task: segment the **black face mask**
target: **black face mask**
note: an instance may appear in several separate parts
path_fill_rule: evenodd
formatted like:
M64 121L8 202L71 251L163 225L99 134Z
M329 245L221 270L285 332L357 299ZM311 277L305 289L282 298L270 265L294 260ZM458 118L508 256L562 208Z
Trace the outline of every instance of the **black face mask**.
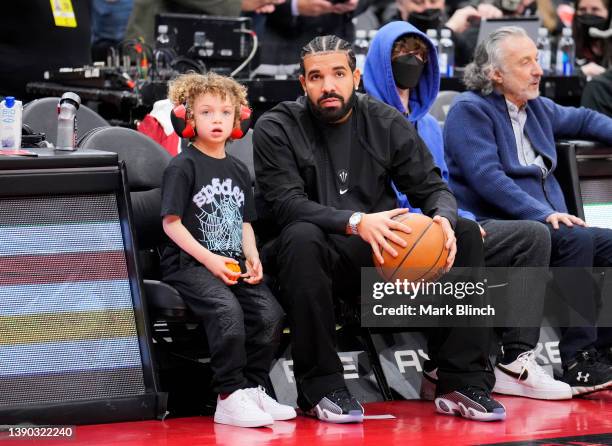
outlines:
M407 22L411 24L421 31L425 32L429 29L440 29L442 22L442 11L439 9L427 9L421 13L410 13Z
M593 27L604 31L608 26L607 19L591 14L585 14L583 15L577 15L574 17L575 25L575 37L581 37L582 47L588 47L595 41L599 40L598 38L589 36L589 28Z
M607 29L607 19L602 17L590 14L585 14L583 15L576 15L575 18L578 27L585 29L588 33L588 28L593 27L603 30Z
M307 103L309 108L313 115L319 120L327 124L334 123L342 118L352 109L355 104L357 99L355 91L354 89L346 103L343 97L335 93L325 94L319 98L317 104L313 104L312 100L308 96ZM340 107L333 109L324 108L319 106L318 103L328 98L333 98L338 99L341 103Z
M397 86L402 89L412 89L417 86L425 64L413 55L405 55L399 57L392 61L392 69L394 80Z

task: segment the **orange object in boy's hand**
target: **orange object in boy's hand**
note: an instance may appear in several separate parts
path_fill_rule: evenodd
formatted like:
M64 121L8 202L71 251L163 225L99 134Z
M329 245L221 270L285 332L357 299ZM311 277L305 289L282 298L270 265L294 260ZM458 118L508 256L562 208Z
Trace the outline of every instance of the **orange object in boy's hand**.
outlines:
M234 272L239 273L241 273L241 269L239 265L240 264L230 263L229 262L225 264L227 268Z

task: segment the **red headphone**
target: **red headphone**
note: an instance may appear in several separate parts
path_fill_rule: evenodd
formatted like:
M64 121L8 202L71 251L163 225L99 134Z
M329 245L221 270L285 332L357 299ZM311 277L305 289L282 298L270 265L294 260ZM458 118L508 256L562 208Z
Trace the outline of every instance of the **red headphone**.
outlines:
M187 109L184 103L174 107L171 111L171 122L176 133L181 137L190 139L195 137L197 133L195 128L187 121ZM252 111L247 105L241 105L240 112L239 126L233 129L230 135L230 139L241 139L246 133L250 125L250 118Z

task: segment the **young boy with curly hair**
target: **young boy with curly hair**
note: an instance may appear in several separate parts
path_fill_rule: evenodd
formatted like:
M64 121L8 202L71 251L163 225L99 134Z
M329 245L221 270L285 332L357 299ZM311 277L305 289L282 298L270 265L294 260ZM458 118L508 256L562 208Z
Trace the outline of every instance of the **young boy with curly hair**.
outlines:
M187 111L186 120L195 130L195 136L187 148L171 161L164 174L162 190L162 214L164 231L180 249L164 253L162 264L164 281L174 286L204 326L209 343L214 390L219 394L214 422L243 427L256 427L272 424L274 420L284 420L296 417L294 408L278 403L265 392L267 374L279 341L283 311L266 285L262 283L263 271L250 222L256 218L250 176L246 166L239 160L226 153L225 146L233 131L239 124L241 106L247 106L246 89L232 79L211 73L206 75L188 74L179 77L169 86L169 99L176 105L184 104Z

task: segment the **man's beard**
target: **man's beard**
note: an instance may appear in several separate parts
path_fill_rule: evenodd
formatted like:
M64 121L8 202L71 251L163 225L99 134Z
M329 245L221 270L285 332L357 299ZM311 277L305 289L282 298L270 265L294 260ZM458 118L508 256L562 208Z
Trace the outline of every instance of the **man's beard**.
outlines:
M338 121L347 115L356 103L356 94L354 89L346 103L343 97L335 93L324 94L318 99L317 104L314 104L310 98L308 98L308 105L310 110L317 119L325 123L330 124ZM342 103L339 107L323 107L319 105L323 100L332 98L337 99Z
M540 85L538 82L537 88L535 88L532 90L530 89L525 92L526 99L529 100L533 100L540 96L540 91L539 89Z

